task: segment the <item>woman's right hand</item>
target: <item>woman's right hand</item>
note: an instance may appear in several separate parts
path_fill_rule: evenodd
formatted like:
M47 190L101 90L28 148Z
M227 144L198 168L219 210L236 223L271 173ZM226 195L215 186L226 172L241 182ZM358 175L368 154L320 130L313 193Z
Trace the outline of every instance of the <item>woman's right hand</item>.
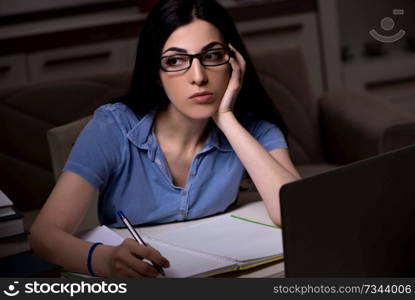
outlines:
M170 266L169 261L165 258L155 249L148 245L144 246L139 244L133 239L129 238L124 240L119 246L113 247L112 251L110 251L110 256L108 262L108 277L156 277L160 275L152 265L144 260L148 260L157 264L164 268L168 268Z

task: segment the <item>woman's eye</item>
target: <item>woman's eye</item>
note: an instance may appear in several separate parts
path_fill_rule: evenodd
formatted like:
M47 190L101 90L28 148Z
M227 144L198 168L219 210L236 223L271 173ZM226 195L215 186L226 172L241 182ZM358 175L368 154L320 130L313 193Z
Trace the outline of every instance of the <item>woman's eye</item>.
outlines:
M182 57L169 57L168 59L167 57L166 63L167 65L172 66L178 66L182 65L185 61Z
M218 60L222 58L223 57L223 53L219 51L214 51L216 52L209 52L205 54L204 59L210 61L214 60Z

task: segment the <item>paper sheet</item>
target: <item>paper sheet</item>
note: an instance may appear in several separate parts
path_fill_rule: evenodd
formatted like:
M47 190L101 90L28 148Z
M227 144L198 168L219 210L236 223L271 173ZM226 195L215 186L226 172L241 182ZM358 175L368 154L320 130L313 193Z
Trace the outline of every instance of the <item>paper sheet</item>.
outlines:
M220 218L180 229L171 232L163 233L153 237L159 240L175 245L200 252L213 254L218 256L227 257L239 261L245 261L268 256L279 255L283 253L282 242L282 233L280 229L274 228L245 221L234 218L229 215L225 215Z
M0 189L0 207L10 206L14 204L12 202Z
M233 215L251 220L257 222L265 224L272 226L276 226L274 224L268 215L266 208L262 201L254 201L256 202L249 203L231 213Z
M117 245L121 244L124 239L120 236L104 225L102 225L86 232L79 234L79 238L80 238L87 241L95 243L96 242L100 242L104 244L105 245L117 246Z

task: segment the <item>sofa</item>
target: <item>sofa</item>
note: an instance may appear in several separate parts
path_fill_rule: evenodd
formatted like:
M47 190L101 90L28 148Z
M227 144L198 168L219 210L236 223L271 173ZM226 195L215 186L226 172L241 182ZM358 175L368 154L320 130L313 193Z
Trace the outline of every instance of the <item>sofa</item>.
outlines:
M0 189L9 196L18 208L24 211L41 207L47 198L54 184L51 160L46 135L49 129L69 123L89 115L99 106L122 94L128 89L130 73L119 73L109 75L78 79L68 79L0 90Z
M292 48L278 51L265 51L254 53L252 57L263 84L281 113L288 129L288 143L291 157L303 177L314 175L345 164L410 144L415 143L415 119L413 114L389 105L373 96L363 92L343 90L324 94L318 99L313 99L305 63L300 49ZM61 169L74 141L92 113L97 107L126 92L130 83L131 73L125 72L86 78L70 79L48 82L0 91L0 163L0 189L6 193L22 211L40 208L48 196ZM249 189L248 185L241 188Z

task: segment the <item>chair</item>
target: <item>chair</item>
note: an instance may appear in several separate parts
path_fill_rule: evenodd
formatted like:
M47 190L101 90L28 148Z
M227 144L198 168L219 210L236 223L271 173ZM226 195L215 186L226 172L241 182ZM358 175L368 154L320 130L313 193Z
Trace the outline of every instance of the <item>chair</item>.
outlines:
M92 117L89 116L65 125L53 128L47 132L47 138L49 145L50 152L53 171L55 180L57 180L59 177L73 145L84 127ZM85 216L83 221L77 230L84 230L92 228L99 225L97 209L98 209L98 199L94 199L89 208Z

